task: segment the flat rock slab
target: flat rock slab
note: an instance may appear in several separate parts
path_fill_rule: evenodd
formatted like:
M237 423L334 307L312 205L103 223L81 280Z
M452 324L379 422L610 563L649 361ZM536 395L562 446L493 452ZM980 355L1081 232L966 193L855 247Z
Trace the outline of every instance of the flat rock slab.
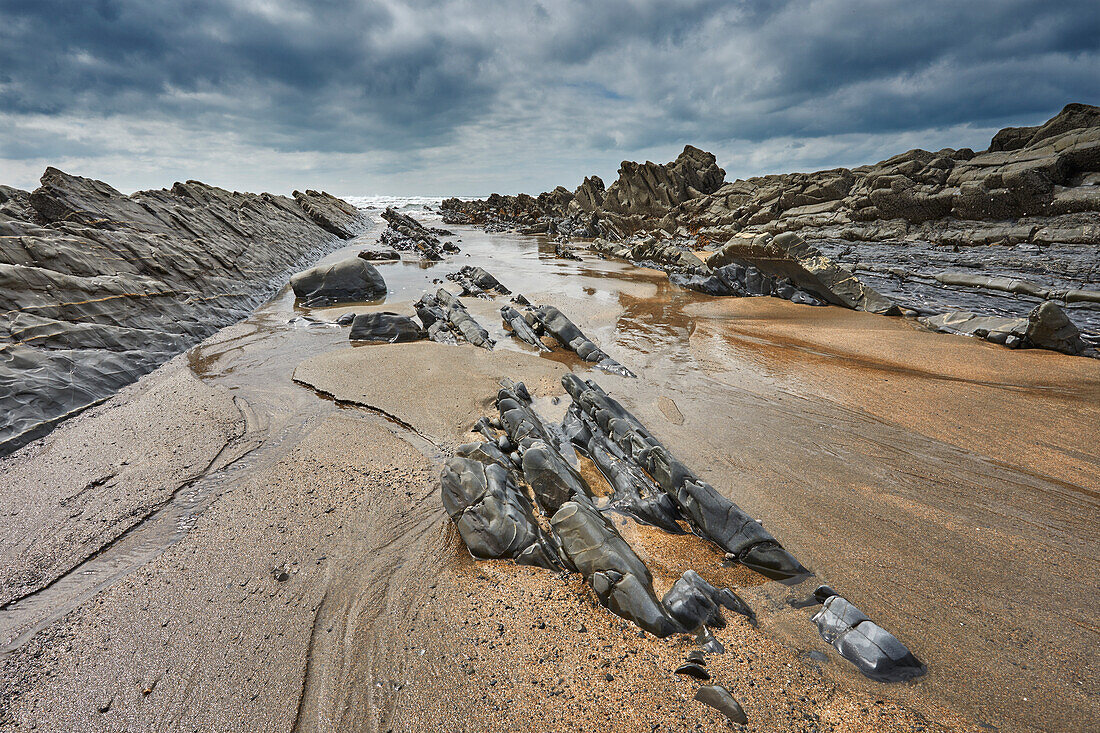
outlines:
M364 405L401 419L422 433L446 441L462 443L478 418L492 409L491 402L499 387L498 381L505 376L520 378L535 391L559 392L558 379L568 370L557 362L518 352L485 350L466 345L458 347L430 342L417 342L337 350L304 361L295 370L294 379L337 399ZM409 399L410 395L430 395L431 399Z

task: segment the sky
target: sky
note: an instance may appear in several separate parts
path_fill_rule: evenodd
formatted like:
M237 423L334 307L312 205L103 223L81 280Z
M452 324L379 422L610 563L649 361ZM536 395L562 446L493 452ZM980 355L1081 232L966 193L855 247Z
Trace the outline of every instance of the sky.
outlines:
M971 147L980 151L1000 127L1039 124L1070 102L1100 103L1100 3L1095 0L774 0L545 0L538 2L479 0L0 0L0 183L33 189L46 165L107 181L125 193L194 178L235 190L286 192L315 187L341 195L479 195L573 187L593 172L611 183L622 160L670 161L688 143L715 153L729 180L754 175L865 164L914 148Z

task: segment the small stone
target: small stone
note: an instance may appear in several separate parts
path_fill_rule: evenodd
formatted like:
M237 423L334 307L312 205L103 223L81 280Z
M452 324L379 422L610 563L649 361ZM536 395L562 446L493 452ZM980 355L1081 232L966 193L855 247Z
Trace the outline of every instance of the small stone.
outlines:
M706 681L710 680L711 676L704 667L694 662L688 662L678 667L675 671L676 674L680 674L692 677L699 680Z
M718 710L734 722L743 725L748 722L746 714L738 701L723 687L719 685L707 685L699 688L696 692L694 699Z

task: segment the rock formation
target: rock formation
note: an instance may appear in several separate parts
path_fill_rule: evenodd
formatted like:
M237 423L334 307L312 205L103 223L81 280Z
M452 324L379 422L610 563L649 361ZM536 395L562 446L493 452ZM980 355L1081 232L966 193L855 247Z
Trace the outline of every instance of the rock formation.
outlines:
M382 217L389 225L380 237L379 242L392 250L414 252L422 259L430 261L442 261L444 252L458 252L459 248L454 243L442 243L439 236L451 236L451 231L426 227L415 219L391 208L383 210Z
M373 312L356 315L352 320L348 339L355 341L369 341L387 343L397 343L421 340L426 338L426 333L417 323L407 316L389 312Z
M0 312L7 314L0 319L0 453L6 453L47 432L55 423L100 401L201 339L241 318L279 287L294 267L314 259L367 225L355 207L327 194L309 191L288 197L230 192L194 181L175 184L171 189L122 194L105 183L47 168L39 188L31 193L0 187Z
M1096 244L1100 239L1100 107L1072 103L1043 125L1000 130L983 153L968 149L912 150L872 165L804 173L779 174L726 182L713 157L689 146L677 160L663 166L623 162L618 180L606 188L598 177L588 177L571 194L561 187L539 197L494 195L483 201L444 201L445 217L455 221L541 231L558 238L599 237L592 247L597 253L653 264L670 271L676 284L714 295L739 295L737 287L715 273L716 265L699 268L690 252L725 247L736 251L739 263L775 278L773 294L809 304L818 301L851 307L861 301L874 303L866 310L925 316L1022 318L1045 300L1057 301L1087 347L1100 345L1100 273ZM823 265L803 280L805 257L781 258L753 247L753 243L786 242L781 235L797 231L800 247ZM849 294L820 290L823 271L832 271L831 280L847 282ZM1006 280L1017 284L1010 291L1001 287Z

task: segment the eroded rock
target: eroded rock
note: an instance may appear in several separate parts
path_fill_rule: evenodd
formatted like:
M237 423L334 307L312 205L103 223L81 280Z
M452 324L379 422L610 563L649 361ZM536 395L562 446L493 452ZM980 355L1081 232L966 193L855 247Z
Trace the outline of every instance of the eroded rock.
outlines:
M571 501L563 504L551 519L551 523L565 553L573 564L584 576L602 603L619 616L629 619L645 630L660 638L681 630L679 624L669 616L653 591L651 575L645 565L609 522L592 507L581 502Z
M559 567L555 543L538 525L529 500L520 491L510 470L498 463L488 463L457 455L446 462L441 476L443 505L473 556L480 558L511 558L522 564L536 565L552 569Z

